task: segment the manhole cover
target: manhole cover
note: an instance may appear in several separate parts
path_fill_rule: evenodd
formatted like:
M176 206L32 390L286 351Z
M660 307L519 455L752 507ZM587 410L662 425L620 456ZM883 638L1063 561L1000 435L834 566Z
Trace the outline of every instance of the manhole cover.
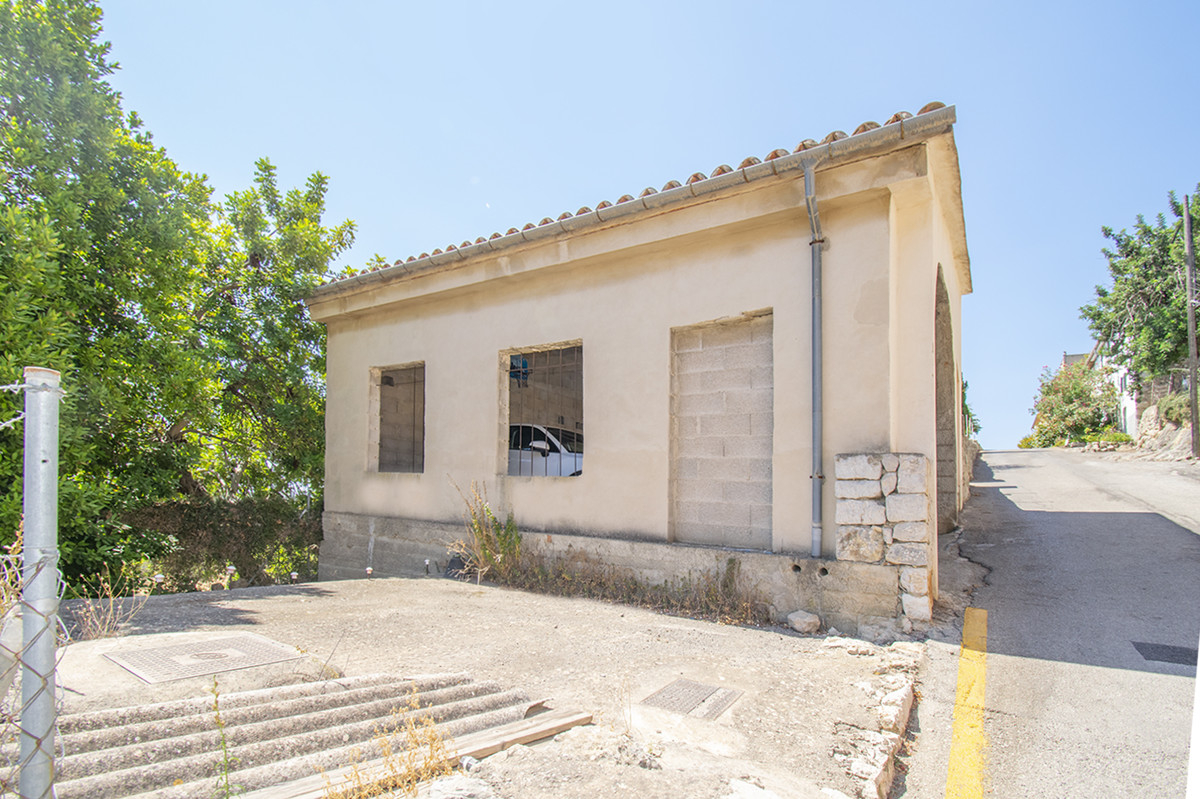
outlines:
M641 704L657 707L681 714L704 719L715 719L726 710L742 695L742 691L711 686L685 679L678 679L644 699Z
M296 649L259 636L247 635L237 635L216 639L147 649L108 653L106 657L148 683L157 683L242 669L296 659L303 657Z
M1135 641L1131 642L1145 660L1163 662L1184 665L1196 666L1198 659L1198 650L1193 648Z

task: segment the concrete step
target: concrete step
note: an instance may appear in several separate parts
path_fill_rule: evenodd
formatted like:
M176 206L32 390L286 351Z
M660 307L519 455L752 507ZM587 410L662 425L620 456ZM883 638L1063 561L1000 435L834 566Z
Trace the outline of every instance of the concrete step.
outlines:
M204 714L211 712L213 697L209 694L186 699L92 711L61 716L59 720L59 732L64 735L87 730L108 729L141 722L175 718L192 713ZM220 695L220 705L222 710L268 703L283 699L321 695L392 683L400 680L394 675L375 674L285 685L278 687L232 693ZM453 675L440 675L448 678L457 677L465 681L471 679L465 674Z
M226 725L240 725L299 716L342 708L354 708L384 701L390 708L397 696L414 690L413 681L394 678L387 681L374 681L355 687L314 682L308 691L279 691L252 692L261 696L249 697L233 694L243 703L229 708L224 695L219 697L220 713ZM67 751L78 754L99 750L133 746L167 738L175 738L195 733L214 733L213 697L206 697L206 705L198 707L193 703L164 703L179 706L175 714L162 715L164 707L148 706L149 712L142 716L134 715L119 726L92 727L72 732L63 731L63 743ZM466 684L471 679L464 674L417 681L423 691ZM164 717L171 724L163 724ZM309 686L287 686L293 688Z
M443 734L462 735L524 718L530 703L524 695L487 682L477 683L460 674L401 679L379 675L354 681L342 680L223 695L218 698L224 731L217 729L212 696L61 718L63 757L55 784L59 799L143 796L165 799L211 795L222 773L245 792L382 756L381 740L407 717L433 717ZM124 720L122 727L103 729L103 721Z

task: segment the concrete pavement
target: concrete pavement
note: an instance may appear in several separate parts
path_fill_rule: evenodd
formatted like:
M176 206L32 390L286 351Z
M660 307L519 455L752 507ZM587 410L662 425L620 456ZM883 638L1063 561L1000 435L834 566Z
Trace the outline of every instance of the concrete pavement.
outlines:
M1200 634L1200 470L1194 464L1121 462L1078 451L984 452L963 520L962 554L992 570L971 603L988 611L989 625L986 713L988 796L1009 797L1184 796L1194 690L1196 642ZM918 720L921 727L902 797L943 796L948 754L945 725L953 705L955 647L932 644Z

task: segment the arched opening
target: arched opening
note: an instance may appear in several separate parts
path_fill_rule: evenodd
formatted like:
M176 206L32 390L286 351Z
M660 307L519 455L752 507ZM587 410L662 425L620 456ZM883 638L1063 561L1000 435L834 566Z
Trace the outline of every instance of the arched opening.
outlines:
M953 330L949 299L942 269L939 264L937 276L935 307L935 399L937 460L936 479L937 521L939 534L947 532L957 525L958 501L958 401L957 371L955 365Z

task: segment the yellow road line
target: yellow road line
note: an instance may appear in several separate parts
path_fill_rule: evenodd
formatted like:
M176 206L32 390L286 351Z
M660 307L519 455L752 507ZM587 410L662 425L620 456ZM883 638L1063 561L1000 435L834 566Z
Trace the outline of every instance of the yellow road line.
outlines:
M960 653L956 699L953 714L952 740L945 799L981 799L984 791L984 754L986 743L984 728L984 715L987 639L987 611L968 607L965 612L962 645Z

